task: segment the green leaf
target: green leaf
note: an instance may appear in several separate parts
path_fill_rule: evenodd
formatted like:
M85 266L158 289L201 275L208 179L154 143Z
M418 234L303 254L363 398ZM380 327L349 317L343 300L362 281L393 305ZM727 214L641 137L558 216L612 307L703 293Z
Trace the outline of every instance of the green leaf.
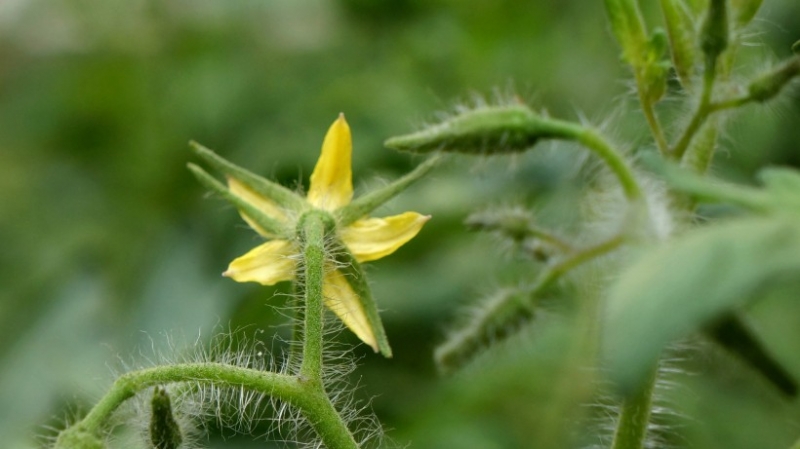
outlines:
M774 216L739 219L689 232L644 254L637 262L624 272L612 287L605 312L604 351L612 379L626 392L633 391L658 359L661 350L671 341L691 333L727 313L758 297L759 290L788 276L800 276L800 224L787 217Z
M665 164L650 158L647 163L662 174L664 178L675 190L686 193L703 202L725 202L737 205L761 214L790 215L796 219L800 211L800 172L794 169L781 167L775 167L765 168L758 172L758 176L764 185L762 189L738 185L718 180L709 179L672 165Z

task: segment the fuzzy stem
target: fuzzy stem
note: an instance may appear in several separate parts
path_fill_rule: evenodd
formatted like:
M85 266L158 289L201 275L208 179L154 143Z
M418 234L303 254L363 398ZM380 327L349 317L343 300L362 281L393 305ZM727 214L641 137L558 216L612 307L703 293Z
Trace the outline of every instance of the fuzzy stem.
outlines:
M103 398L96 404L79 425L88 431L98 434L102 425L117 408L126 400L134 396L137 392L153 386L179 382L206 383L218 385L242 387L265 393L294 404L302 394L302 389L296 378L287 375L216 363L191 363L187 364L165 365L126 373L118 378Z
M566 121L547 118L547 120L539 124L539 131L553 138L576 141L590 150L603 160L617 178L628 200L635 201L641 197L641 190L637 182L632 169L620 152L604 139L602 135L594 129Z
M321 383L322 363L323 316L323 284L325 251L324 247L325 225L323 218L316 214L308 214L302 224L302 228L304 248L304 292L305 306L303 350L303 358L299 375L306 380Z
M641 197L641 190L634 176L631 168L622 155L614 148L597 132L590 128L583 128L577 138L578 142L590 149L602 159L617 177L628 200L636 200Z
M704 75L704 81L700 101L694 114L689 124L670 153L676 159L680 160L688 148L692 139L710 114L717 110L711 107L711 101L716 75L716 68L717 66L715 58L707 58L706 63L706 69Z
M335 449L358 449L358 446L320 386L312 384L293 376L217 363L190 363L160 366L131 372L118 378L106 394L78 425L89 433L100 434L102 426L119 406L138 392L153 386L181 382L242 388L272 396L284 401L298 408L308 420L328 448Z
M651 373L644 384L640 388L636 393L625 400L615 433L612 445L612 449L641 449L645 447L646 436L651 413L653 393L655 388L657 373L657 367Z
M638 93L643 112L660 153L663 157L669 153L669 147L662 127L655 111L653 103L650 99L648 99L644 90L643 83L640 76L636 76L637 80Z

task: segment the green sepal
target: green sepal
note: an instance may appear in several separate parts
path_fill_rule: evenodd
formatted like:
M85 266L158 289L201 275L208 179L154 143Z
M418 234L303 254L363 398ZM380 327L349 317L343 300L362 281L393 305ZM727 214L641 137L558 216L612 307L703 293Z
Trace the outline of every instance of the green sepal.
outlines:
M224 185L197 165L190 163L187 166L201 184L220 195L225 199L233 204L265 231L277 237L291 237L291 231L286 229L279 221L267 215L247 201L239 196L234 194Z
M293 191L279 184L268 180L230 162L216 154L215 152L203 146L196 142L192 141L189 144L193 152L212 167L227 176L237 180L255 192L269 199L284 208L296 211L303 211L307 206L306 200Z
M440 163L442 158L437 155L425 161L410 172L387 185L373 190L366 194L361 196L335 212L340 226L346 226L367 215L409 187L424 176Z
M680 0L660 0L661 7L665 22L667 33L670 43L670 50L672 62L681 85L688 91L693 91L693 78L695 74L695 66L697 59L695 42L697 38L693 19L688 13Z
M379 351L384 357L391 358L392 352L377 306L368 283L366 275L361 265L350 252L342 242L336 242L333 246L332 251L338 270L342 272L345 278L358 298L377 341Z
M52 449L105 449L106 446L102 440L96 435L83 429L79 426L73 426L62 431L57 438L55 443Z
M171 401L167 391L163 388L155 387L151 401L150 440L155 449L178 449L183 440L180 428L173 415Z
M573 139L576 133L573 128L566 129L561 122L549 119L535 112L522 103L510 105L481 107L458 114L441 122L414 133L393 137L385 141L385 146L396 150L423 153L438 151L486 155L516 153L525 151L533 147L540 139L562 137L568 132Z

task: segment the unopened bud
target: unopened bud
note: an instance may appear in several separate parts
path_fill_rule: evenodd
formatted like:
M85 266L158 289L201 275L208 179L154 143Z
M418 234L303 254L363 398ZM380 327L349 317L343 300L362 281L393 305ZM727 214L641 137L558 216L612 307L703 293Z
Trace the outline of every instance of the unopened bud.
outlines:
M151 403L150 441L155 449L177 449L183 441L179 425L175 420L172 411L171 400L166 390L159 387L155 387Z
M570 127L544 117L522 104L482 107L456 115L440 123L414 133L390 138L385 142L386 146L397 150L424 153L435 151L456 152L470 154L498 154L522 152L532 147L542 138L565 137L575 133Z
M754 100L760 102L766 101L776 96L792 79L800 74L800 54L785 62L770 72L761 76L755 80L751 82L748 88L750 97Z
M701 32L701 48L707 58L715 61L720 54L727 48L729 31L728 22L726 0L710 0L709 6Z

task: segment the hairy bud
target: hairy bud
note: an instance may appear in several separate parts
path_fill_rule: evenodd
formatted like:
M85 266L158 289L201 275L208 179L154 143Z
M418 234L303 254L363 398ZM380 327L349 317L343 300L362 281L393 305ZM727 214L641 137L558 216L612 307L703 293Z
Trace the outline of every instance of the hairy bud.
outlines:
M572 130L556 121L551 120L539 114L522 104L481 107L454 116L440 123L414 133L390 138L385 142L386 146L397 150L424 153L435 151L456 152L470 154L498 154L522 152L532 147L542 138L567 137Z
M180 428L173 415L170 397L165 389L156 386L151 401L150 441L155 449L177 449L183 440Z
M750 97L755 101L762 102L769 100L777 95L792 79L800 74L800 55L797 55L769 72L752 81L748 87Z

